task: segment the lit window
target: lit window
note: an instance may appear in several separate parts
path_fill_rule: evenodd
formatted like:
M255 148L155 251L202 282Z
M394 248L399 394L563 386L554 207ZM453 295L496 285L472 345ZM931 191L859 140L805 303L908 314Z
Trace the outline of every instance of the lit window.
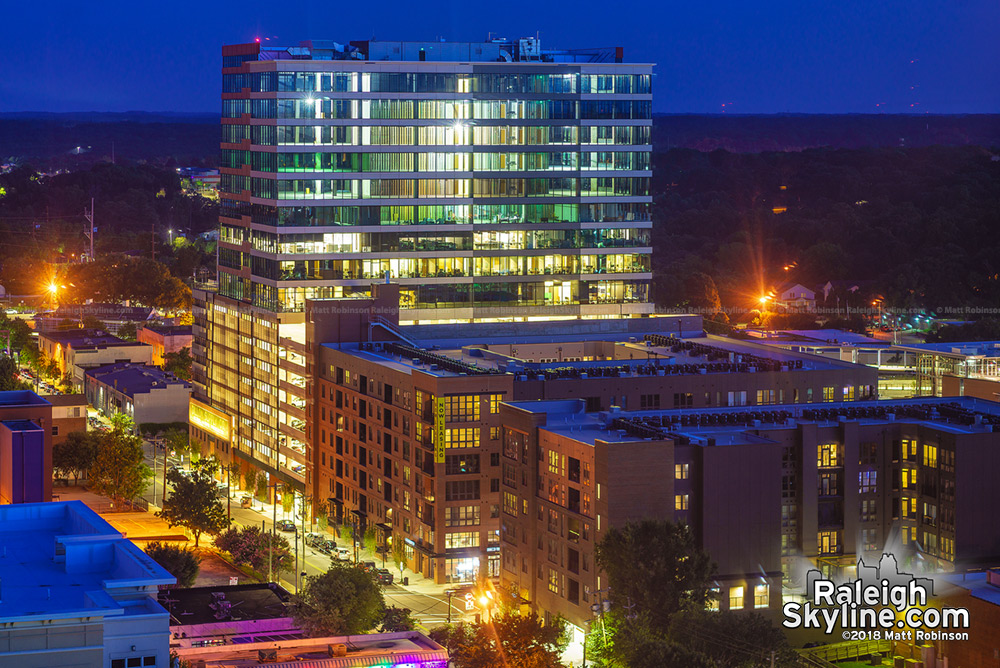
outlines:
M679 494L675 496L675 510L681 511L688 510L689 504L689 494Z
M675 479L687 479L689 476L689 464L675 464Z
M720 608L720 590L717 586L709 589L708 598L706 605L706 610L713 611L718 611Z
M744 605L744 586L736 586L730 588L729 597L729 608L732 610L742 609Z
M769 605L769 585L765 583L766 584L757 584L754 588L754 600L755 608L767 608Z

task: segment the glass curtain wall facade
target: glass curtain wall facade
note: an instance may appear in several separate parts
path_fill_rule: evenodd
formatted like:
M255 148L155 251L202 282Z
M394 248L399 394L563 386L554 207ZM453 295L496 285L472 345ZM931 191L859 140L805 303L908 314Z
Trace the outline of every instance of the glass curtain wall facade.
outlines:
M651 66L619 63L380 61L349 59L323 60L319 50L260 51L259 45L227 46L223 64L221 212L219 294L275 313L303 311L306 298L328 298L368 292L372 282L391 280L401 284L401 322L431 322L613 317L647 314L650 275Z
M218 287L214 292L195 291L195 398L232 419L227 443L196 427L191 439L223 460L265 472L267 485L284 484L304 492L312 486L306 435L305 299L368 295L373 283L391 280L401 284L401 323L454 322L638 316L649 312L650 238L651 66L609 62L601 55L573 62L499 62L496 44L436 43L369 43L364 56L340 57L327 50L296 47L271 51L255 44L223 46Z

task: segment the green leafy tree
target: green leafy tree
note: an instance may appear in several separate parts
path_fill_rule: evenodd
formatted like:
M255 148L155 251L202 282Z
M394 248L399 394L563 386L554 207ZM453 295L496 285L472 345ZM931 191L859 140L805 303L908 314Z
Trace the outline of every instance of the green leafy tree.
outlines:
M308 577L299 594L293 596L291 604L292 617L312 636L332 635L350 635L366 633L376 628L385 618L385 604L381 588L373 576L363 570L342 562L332 562L328 571L321 575Z
M497 666L506 666L510 668L561 668L560 656L566 645L565 622L559 618L545 626L535 614L521 615L513 610L501 608L494 616L491 622L486 622L439 627L431 632L431 637L448 649L451 661L456 668L491 668Z
M68 434L63 442L53 445L52 461L54 470L62 477L72 476L74 480L74 485L78 484L79 478L85 476L95 463L100 442L100 438L97 432L77 431Z
M257 480L259 476L258 470L254 468L250 468L243 472L244 482L244 489L251 494L255 494L256 492Z
M269 485L268 484L268 480L266 476L262 474L258 474L256 481L256 495L259 501L266 502L268 497L267 494Z
M232 488L239 488L240 484L240 464L234 460L228 466L228 479L229 483Z
M764 665L770 665L770 656L774 654L774 666L782 668L793 668L799 665L799 656L790 646L783 633L761 614L745 612L709 612L692 610L675 615L671 622L670 636L679 645L689 652L705 656L719 666L735 668L753 668Z
M365 530L362 541L363 547L368 550L373 550L376 548L377 538L375 527L373 525L369 525Z
M407 608L398 608L393 606L385 609L381 627L381 632L400 632L414 630L416 627L416 622L411 615L411 610Z
M404 542L402 536L397 536L393 538L391 552L393 562L400 571L401 574L406 564L406 552Z
M119 414L112 418L112 429L99 435L97 454L90 472L90 485L94 491L110 498L117 505L122 505L144 493L152 473L144 461L144 455L140 438L132 433L132 420L126 416Z
M164 442L167 448L176 452L178 456L182 457L186 455L191 455L193 460L193 454L189 437L189 433L187 430L174 428L166 431L163 435Z
M104 322L92 315L85 315L81 321L83 328L96 330L107 331L107 328Z
M179 470L170 470L167 475L167 480L172 486L172 491L164 502L163 509L155 515L167 520L169 527L183 526L192 532L197 548L202 533L216 535L227 527L230 522L223 504L218 497L212 460L203 460L203 464L195 467L191 473L185 476Z
M120 338L127 341L135 341L137 338L137 327L135 323L127 322L129 323L123 323L118 329L116 335Z
M328 509L325 501L320 501L315 504L315 513L320 531L325 531L328 527Z
M17 365L13 359L5 355L0 355L0 391L21 390L31 389L31 384L21 380L18 377L19 370Z
M164 356L163 369L182 379L190 380L193 361L189 348L186 347L177 352L165 353Z
M672 616L683 609L704 609L710 595L709 585L715 568L708 556L699 549L693 531L686 525L656 520L645 520L610 528L596 548L596 562L607 575L612 610L631 615L646 614L652 631L665 634Z
M187 588L193 586L200 571L201 557L193 550L166 543L157 542L150 542L145 549L145 553L153 559L166 570L176 577L178 586Z
M217 548L230 554L236 564L249 566L257 572L266 574L270 568L275 572L287 571L295 567L288 540L281 535L263 532L259 526L254 526L231 527L218 535L214 542Z
M283 487L281 500L283 512L286 516L293 510L294 504L294 490L290 487Z

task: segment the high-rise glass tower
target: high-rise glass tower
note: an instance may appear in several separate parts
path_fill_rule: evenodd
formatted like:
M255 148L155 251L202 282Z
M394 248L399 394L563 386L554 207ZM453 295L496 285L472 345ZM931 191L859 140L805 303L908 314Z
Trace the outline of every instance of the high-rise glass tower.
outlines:
M400 283L400 324L634 317L650 313L651 64L624 64L621 49L543 50L536 38L478 43L312 41L281 49L257 43L223 46L219 266L218 291L195 293L195 383L203 424L229 422L228 443L217 448L225 460L231 444L239 458L299 487L305 483L304 300L368 294L374 282Z
M392 280L401 283L402 322L501 320L635 315L648 312L650 197L651 65L621 64L621 50L544 51L535 39L481 43L307 42L298 47L275 49L255 44L224 47L221 205L220 294L273 311L302 311L306 297L332 297L367 291L372 281Z

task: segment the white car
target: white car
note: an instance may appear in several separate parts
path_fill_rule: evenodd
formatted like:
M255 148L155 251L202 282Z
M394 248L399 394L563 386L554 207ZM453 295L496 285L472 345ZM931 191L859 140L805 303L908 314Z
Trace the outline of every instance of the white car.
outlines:
M344 561L350 561L352 557L352 553L351 550L345 547L338 547L333 551L332 556L339 560Z

